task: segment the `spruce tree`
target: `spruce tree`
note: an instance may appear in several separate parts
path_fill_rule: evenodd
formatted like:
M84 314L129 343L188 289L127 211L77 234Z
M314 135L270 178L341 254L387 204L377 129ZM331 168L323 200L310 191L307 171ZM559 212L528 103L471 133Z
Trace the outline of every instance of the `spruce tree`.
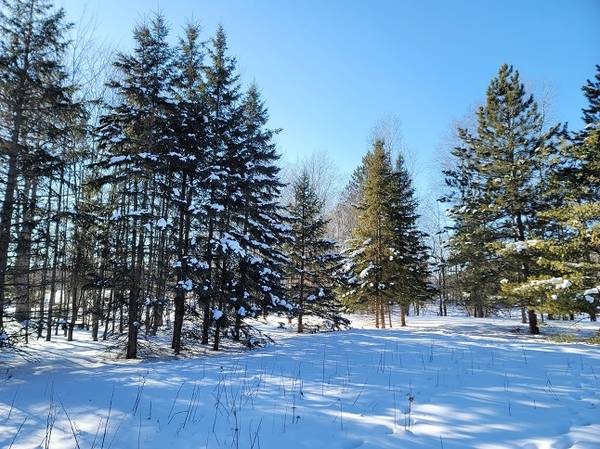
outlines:
M412 302L417 308L420 302L429 298L434 291L429 282L428 253L425 243L426 236L417 227L417 203L411 181L402 156L398 156L395 166L392 166L391 157L382 140L376 140L371 151L364 157L362 166L356 171L354 195L358 200L356 223L353 238L345 252L348 261L345 267L347 288L343 299L349 309L359 309L368 306L375 314L376 327L386 327L386 318L391 326L391 305L398 304L400 308L402 326L406 325L405 317Z
M340 255L336 250L336 242L325 238L327 222L323 217L323 200L318 197L307 170L303 170L293 182L293 198L287 209L291 226L291 241L286 248L286 252L290 260L288 270L290 297L297 306L296 314L298 323L297 328L298 333L302 333L304 329L304 315L312 315L326 319L335 329L346 322L340 315L340 306L337 300L335 291L341 259Z
M161 15L156 15L150 24L138 25L134 31L135 47L131 55L120 54L114 65L120 74L120 78L111 82L110 86L119 96L119 103L110 107L107 114L102 117L100 129L101 139L101 148L109 156L101 163L108 171L107 175L97 180L98 184L117 183L120 209L115 209L111 217L114 224L122 222L124 226L128 260L121 270L128 278L127 294L128 330L127 358L135 358L137 353L137 337L141 323L142 296L148 285L143 285L144 273L148 266L146 255L148 243L153 241L155 235L161 236L167 232L168 217L164 216L165 205L164 198L165 192L169 192L168 172L173 160L182 158L179 154L171 151L175 144L171 128L172 104L171 100L172 60L172 51L167 42L168 29Z
M201 228L204 215L193 206L202 202L206 191L205 176L205 161L207 149L207 119L204 95L205 83L203 73L203 65L204 49L199 37L200 27L196 24L191 23L186 27L184 36L179 43L175 64L176 74L174 82L176 103L173 127L177 137L177 148L181 156L178 166L174 168L177 174L170 201L177 209L174 226L177 231L175 236L176 258L171 265L175 271L176 282L174 320L172 347L177 354L182 348L182 331L185 312L185 301L188 288L194 279L199 285L206 267L198 258L196 247L199 246L196 238L192 241L191 237L193 228ZM155 307L155 313L153 334L156 332L164 304L157 303Z
M203 282L200 288L200 300L203 310L202 344L208 344L210 326L215 323L213 348L218 350L221 328L227 320L224 309L228 294L231 289L233 280L231 276L235 255L239 255L240 242L231 235L230 228L237 201L241 195L238 188L243 168L240 164L242 112L240 98L239 76L236 72L236 59L228 55L227 39L224 29L220 26L211 41L208 50L209 63L205 68L205 91L204 98L207 116L207 150L203 175L208 189L201 207L205 217L206 227L203 240L203 261L206 265Z
M291 313L292 305L287 298L287 293L283 284L287 258L283 251L283 245L289 239L288 227L282 214L282 208L279 202L283 185L279 178L279 169L277 165L279 157L272 139L277 131L267 128L268 113L256 85L252 84L244 96L242 106L241 149L237 163L241 168L236 195L235 212L232 216L230 234L240 245L240 249L235 258L235 271L232 283L232 294L228 308L233 326L233 339L239 341L242 322L245 317L255 317L258 313L277 312Z
M406 326L405 316L411 303L418 307L420 303L430 298L432 291L432 287L429 282L428 256L425 244L426 235L418 230L417 223L418 216L417 211L418 205L410 176L406 168L402 155L398 155L392 175L390 198L387 205L390 222L393 228L390 236L389 259L393 267L389 291L393 292L389 300L400 305L401 326Z

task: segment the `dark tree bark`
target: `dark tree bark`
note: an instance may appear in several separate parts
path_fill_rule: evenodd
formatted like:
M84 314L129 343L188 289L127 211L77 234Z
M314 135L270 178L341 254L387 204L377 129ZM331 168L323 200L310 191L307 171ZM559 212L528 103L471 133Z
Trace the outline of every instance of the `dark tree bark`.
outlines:
M537 322L537 317L535 312L533 309L529 309L528 311L529 325L529 332L534 335L539 334L539 328Z

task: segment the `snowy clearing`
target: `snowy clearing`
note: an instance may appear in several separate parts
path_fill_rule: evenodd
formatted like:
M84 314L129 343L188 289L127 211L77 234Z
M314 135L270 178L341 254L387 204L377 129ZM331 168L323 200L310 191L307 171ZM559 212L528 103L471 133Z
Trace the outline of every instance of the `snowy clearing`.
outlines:
M420 448L474 448L581 449L600 448L600 351L597 345L561 344L509 332L520 323L510 320L459 318L411 318L408 328L379 330L361 326L360 319L350 331L297 336L285 335L283 330L276 336L277 344L250 353L152 361L114 361L103 359L102 345L84 341L68 343L60 337L55 343L34 342L30 361L3 354L0 389L0 447L19 449L42 447L53 422L49 448L250 448ZM594 323L581 323L576 326L590 333L599 327ZM555 322L556 327L574 324Z

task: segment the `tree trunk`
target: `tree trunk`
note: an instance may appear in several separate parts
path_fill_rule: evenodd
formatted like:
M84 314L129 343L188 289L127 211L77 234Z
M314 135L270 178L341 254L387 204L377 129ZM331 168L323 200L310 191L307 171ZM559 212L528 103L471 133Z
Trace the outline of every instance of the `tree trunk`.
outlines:
M299 294L298 321L297 332L302 334L304 329L303 322L303 317L304 295L304 274L303 272L304 268L304 264L302 261L301 267L300 284L299 288L300 288Z
M100 308L100 298L102 294L102 290L99 292L94 292L94 297L92 309L92 337L93 341L98 341L99 326Z
M206 260L208 267L206 281L210 288L206 291L203 290L199 299L203 302L203 319L201 344L207 345L209 338L209 331L211 320L210 312L212 288L212 274L213 254L211 244L214 233L214 219L212 216L212 209L209 207L208 220L207 247L206 256ZM210 199L211 205L214 200L214 192L211 191Z
M64 168L62 168L60 172L60 183L57 201L58 201L57 206L57 215L55 219L55 224L53 240L53 256L50 292L50 296L48 306L46 341L51 341L52 328L53 310L56 292L56 291L58 256L60 227L60 221L58 214L61 210L62 204L62 198L64 182Z
M537 323L537 317L535 312L533 309L529 309L528 311L529 325L529 330L530 334L535 334L533 335L539 334L539 329Z
M104 328L102 340L106 340L108 334L108 330L111 311L112 313L112 318L113 334L114 332L114 320L115 316L114 314L116 309L114 307L114 287L111 289L108 306L105 315Z
M220 286L218 305L218 309L222 314L215 322L215 332L213 344L213 351L219 351L221 328L221 324L224 319L224 299L226 284L227 286L226 277L227 257L225 254L222 259Z
M0 215L0 331L4 330L4 311L6 300L5 286L6 278L6 272L8 264L8 251L10 239L10 233L12 221L12 216L14 205L14 197L16 186L17 167L16 148L16 142L14 142L8 165L7 181L2 209Z
M20 322L25 320L29 320L31 316L30 289L30 275L29 271L30 267L32 242L32 234L34 227L33 221L37 198L37 178L32 181L26 181L26 184L31 184L25 188L28 201L23 212L23 224L18 239L16 252L14 281L15 297L16 302L15 307L15 320Z
M234 329L234 336L233 334L234 341L238 341L240 340L241 320L241 316L236 311L236 315Z
M138 219L134 219L133 242L136 248L134 251L134 273L133 282L130 290L128 306L128 333L126 359L132 359L137 357L137 341L139 328L140 324L138 320L139 310L139 303L141 287L144 257L144 232L143 227L137 230ZM142 210L146 210L146 196L147 186L144 182L143 195ZM134 200L134 210L138 209L138 190L136 181ZM137 238L137 246L136 243L136 236ZM139 231L139 238L137 236Z
M175 308L174 313L173 333L172 342L172 349L174 350L175 354L179 354L181 350L181 340L183 321L184 316L185 294L184 290L179 286L176 291L174 301ZM181 276L178 276L179 281L182 281Z
M406 314L405 305L402 303L400 303L400 311L401 323L401 327L405 327L406 325Z
M68 325L68 329L67 340L72 342L73 338L73 334L78 312L78 284L74 274L73 284L71 288L72 304L72 308L71 319Z
M50 220L46 220L46 224L44 232L45 236L44 243L44 249L42 275L39 304L39 319L37 333L37 339L41 338L43 333L43 327L45 303L45 297L48 273L50 240ZM51 181L50 179L46 211L46 216L50 216L52 196Z
M179 218L178 239L177 254L180 262L188 251L188 243L190 223L189 214L187 210L191 202L191 194L186 194L187 182L187 175L184 173L180 187L182 194L186 199L185 203L181 203L179 209ZM175 312L173 328L172 349L174 349L175 354L179 354L181 350L181 337L185 310L185 291L178 285L174 300L175 308ZM177 272L177 280L178 284L183 281L183 261L182 266Z

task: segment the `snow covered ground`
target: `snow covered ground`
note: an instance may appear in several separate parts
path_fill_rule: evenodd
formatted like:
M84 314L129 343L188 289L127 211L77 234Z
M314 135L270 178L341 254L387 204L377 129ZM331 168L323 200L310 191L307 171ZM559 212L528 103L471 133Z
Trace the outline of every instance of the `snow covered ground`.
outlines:
M0 360L0 448L124 448L165 449L233 448L430 449L474 448L579 449L600 448L600 347L583 344L562 344L514 333L518 321L451 317L410 318L408 328L376 330L363 320L355 320L355 328L344 332L293 336L282 329L275 337L278 343L256 351L190 358L132 361L107 359L102 346L85 340L69 343L60 338L54 343L33 343L27 360L3 353ZM553 330L577 330L590 334L598 329L596 323L552 322ZM50 445L45 442L51 427Z

